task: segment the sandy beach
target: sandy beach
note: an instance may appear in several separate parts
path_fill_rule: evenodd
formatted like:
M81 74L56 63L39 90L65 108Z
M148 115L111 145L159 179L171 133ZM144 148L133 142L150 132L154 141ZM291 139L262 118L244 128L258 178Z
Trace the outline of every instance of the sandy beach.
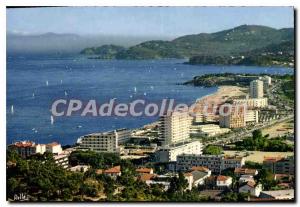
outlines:
M235 86L219 86L217 91L215 93L202 97L197 100L195 104L195 108L193 110L194 113L203 113L203 112L211 114L211 115L215 113L214 111L216 106L218 106L222 104L227 100L234 97L246 95L245 90L247 90L246 88Z
M246 89L246 88L235 86L219 86L217 92L214 93L203 97L197 100L196 102L197 104L206 103L216 103L214 104L222 103L228 99L233 97L246 95L246 93L244 92Z

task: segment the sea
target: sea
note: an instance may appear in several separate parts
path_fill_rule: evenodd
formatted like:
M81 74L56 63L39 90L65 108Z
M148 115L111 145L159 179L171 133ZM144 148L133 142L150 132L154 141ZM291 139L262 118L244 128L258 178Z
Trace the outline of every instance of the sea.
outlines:
M158 120L158 116L126 116L122 117L116 116L81 116L77 114L70 116L51 117L51 107L54 101L60 99L69 100L73 99L85 101L95 100L99 103L106 103L113 98L119 103L129 103L140 98L149 103L160 103L162 99L173 99L178 103L192 104L197 99L217 91L216 87L205 88L181 84L191 79L195 76L214 73L248 73L257 74L261 73L274 74L282 74L293 73L293 69L280 67L221 66L208 66L183 64L188 60L178 59L156 60L109 60L89 59L85 56L75 55L39 55L16 54L7 56L7 91L6 95L7 144L22 140L32 140L38 143L47 143L55 141L65 145L73 145L79 137L86 134L124 128L134 129Z

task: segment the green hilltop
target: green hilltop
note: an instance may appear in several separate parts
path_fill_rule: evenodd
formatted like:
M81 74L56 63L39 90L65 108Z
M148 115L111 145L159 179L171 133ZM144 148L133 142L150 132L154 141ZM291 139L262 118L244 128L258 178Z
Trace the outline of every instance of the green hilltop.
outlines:
M270 27L254 25L242 25L237 27L230 29L214 33L203 33L179 37L171 41L163 41L159 40L153 41L147 41L137 45L127 48L114 45L108 45L92 48L87 48L81 51L81 54L89 55L93 55L100 59L131 59L135 60L148 59L181 58L190 59L188 63L193 64L217 64L266 65L285 65L293 62L294 54L294 28L275 29Z

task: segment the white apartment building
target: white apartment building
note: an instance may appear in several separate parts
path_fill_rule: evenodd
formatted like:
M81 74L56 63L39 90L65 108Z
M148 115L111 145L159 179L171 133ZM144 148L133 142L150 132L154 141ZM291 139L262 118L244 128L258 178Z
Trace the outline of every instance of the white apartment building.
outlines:
M46 144L46 151L54 154L58 154L62 153L62 149L61 144L60 144L56 142L51 142L53 143Z
M49 152L55 154L59 154L62 152L62 148L60 144L56 142L51 143L47 144L36 144L35 142L29 141L18 141L20 142L16 142L8 146L10 148L14 149L24 158L34 154L44 154L45 152Z
M95 133L83 136L78 139L77 142L79 144L78 148L81 149L87 149L95 151L100 153L104 152L119 153L119 150L117 137L115 133L107 132L103 132L105 133Z
M272 83L272 78L269 76L264 76L259 78L261 79L259 80L262 80L264 84L264 88L266 86L267 87L271 85Z
M29 141L18 141L20 142L16 142L8 146L9 149L17 150L16 151L21 157L25 158L33 154L39 153L42 154L45 152L45 145L36 144L35 142Z
M156 156L156 160L159 162L168 162L177 161L177 156L184 154L191 154L198 155L202 154L202 144L198 141L190 141L190 142L175 144L168 146L162 146L155 154Z
M245 122L247 123L251 122L254 123L258 123L259 119L257 118L259 118L259 114L258 110L247 110L246 113L245 118Z
M215 124L207 124L203 125L192 125L190 129L190 134L198 135L202 136L211 137L223 134L230 132L230 129L226 128L220 128L220 126Z
M250 193L251 196L259 197L260 194L262 190L262 184L257 184L254 182L248 182L241 185L240 185L239 189L239 193Z
M163 146L167 146L171 144L176 143L182 142L189 139L190 137L190 127L192 123L192 119L193 119L189 114L188 112L176 111L174 111L167 115L161 116L159 122L159 135L161 140L162 138L162 144Z
M182 155L177 156L177 170L182 171L186 171L192 169L192 167L197 166L202 166L206 167L214 173L221 173L222 157L220 154L219 156L213 155L198 155L188 154L184 154Z
M263 83L264 85L263 81L259 80L253 80L255 81L251 81L250 84L250 97L253 98L263 98L264 93L263 92Z
M86 149L93 150L97 152L102 152L119 153L121 152L121 148L120 148L119 144L122 144L126 142L130 139L130 134L131 136L130 130L124 129L121 129L117 130L99 133L94 133L86 135L83 136L78 139L77 142L79 145L78 149Z
M268 106L268 98L248 98L246 99L235 99L233 100L233 104L240 105L244 105L244 104L249 108L264 108Z
M229 168L242 167L245 163L245 158L241 157L230 157L222 155L203 155L183 154L177 156L177 170L181 171L185 171L191 169L195 166L202 166L206 167L212 171L213 173L217 173L217 174L221 173L222 170Z
M229 128L239 128L244 127L246 126L245 117L245 112L246 114L244 107L237 106L237 107L231 109L231 111L226 114L220 115L219 121L219 125L222 127Z
M129 130L125 128L123 128L115 130L116 136L117 136L118 144L124 144L130 140L131 136L131 130Z
M55 161L56 164L61 166L66 169L67 167L68 169L69 163L69 155L71 154L65 153L60 153L62 154L54 155L53 157Z
M230 187L232 184L232 177L228 176L219 175L216 180L216 186L222 188L226 187Z

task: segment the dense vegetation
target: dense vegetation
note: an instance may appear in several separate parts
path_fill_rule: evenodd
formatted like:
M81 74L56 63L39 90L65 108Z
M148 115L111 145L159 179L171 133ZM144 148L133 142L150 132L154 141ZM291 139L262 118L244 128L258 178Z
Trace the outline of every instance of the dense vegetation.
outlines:
M226 55L221 56L209 55L198 55L190 58L189 63L191 64L195 64L212 65L210 64L219 65L250 65L269 66L273 65L290 66L289 63L294 64L294 42L290 40L291 41L287 41L277 44L272 44L265 47L245 52L241 54L235 55L230 55L226 56Z
M113 45L102 45L104 46L96 47L86 48L80 52L81 54L88 55L96 55L98 56L94 58L105 59L110 59L114 58L117 53L121 52L126 49L125 48L121 46Z
M73 152L72 152L69 158L69 161L70 165L74 166L80 164L84 164L89 165L94 168L103 169L105 169L111 167L115 165L119 165L121 162L120 157L117 155L113 153L98 153L94 151L75 151Z
M223 150L222 148L218 146L209 145L207 146L203 149L203 154L214 155L218 155L222 154Z
M236 147L236 150L242 150L257 151L255 150L264 151L283 152L293 151L294 147L292 145L285 143L283 138L277 138L269 139L265 136L262 135L261 130L256 130L252 132L252 137L244 139L244 140L235 143Z
M208 201L209 199L200 195L197 189L190 190L185 190L188 184L182 173L177 177L170 177L170 184L171 188L167 191L164 191L163 187L159 184L148 186L137 178L136 168L129 160L121 160L117 157L110 154L96 154L90 151L84 152L73 152L71 156L73 164L88 164L93 165L91 169L85 173L81 172L71 172L55 164L51 154L47 153L43 155L32 156L27 159L23 159L14 151L8 150L7 155L7 199L14 200L14 195L25 194L29 201ZM108 166L109 162L120 163L122 175L115 180L108 176L96 173L96 168ZM110 161L105 160L112 156Z
M191 58L190 63L193 64L248 64L252 65L263 64L269 64L272 59L272 61L282 57L286 62L286 56L293 59L294 37L294 28L280 29L279 30L272 28L263 26L249 25L243 25L238 27L210 34L204 33L199 34L182 36L171 41L160 41L160 40L144 42L126 49L120 47L116 49L114 45L113 48L108 50L107 46L95 48L89 48L85 49L80 53L91 55L98 55L101 59L105 58L120 59L151 59L174 58ZM259 58L264 52L265 53L264 58L257 60L257 54ZM284 54L279 57L277 53L283 50ZM246 57L242 60L242 56Z

